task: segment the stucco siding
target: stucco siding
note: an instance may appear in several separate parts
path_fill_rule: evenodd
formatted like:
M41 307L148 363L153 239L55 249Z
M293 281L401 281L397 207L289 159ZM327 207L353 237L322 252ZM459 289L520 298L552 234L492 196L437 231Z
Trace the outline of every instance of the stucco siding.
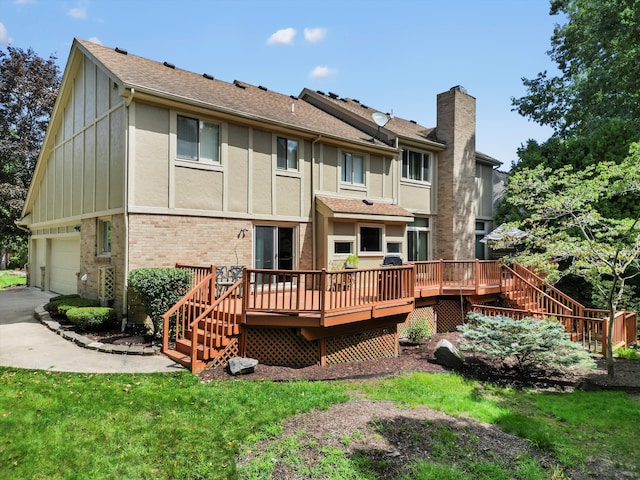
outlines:
M140 206L167 207L169 195L168 191L169 171L169 110L140 103L135 103L135 125L136 123L134 180L135 186L133 204Z
M402 207L412 210L420 211L422 213L431 213L432 204L431 200L432 194L431 186L427 186L405 183L401 183L399 189L399 202Z
M253 213L266 214L273 214L272 203L272 156L271 152L272 148L272 137L270 133L259 130L254 130L253 142L254 148L253 168L252 172L253 176L252 192L253 198Z
M222 211L222 197L223 191L222 180L222 176L221 172L201 170L193 168L189 168L175 167L175 208L199 209L215 211Z
M248 192L250 191L249 180L249 169L248 160L250 135L253 135L253 131L245 127L229 124L228 131L228 158L223 160L226 164L228 190L227 194L228 204L228 210L235 212L240 212L244 213L248 212ZM254 178L254 182L261 180Z

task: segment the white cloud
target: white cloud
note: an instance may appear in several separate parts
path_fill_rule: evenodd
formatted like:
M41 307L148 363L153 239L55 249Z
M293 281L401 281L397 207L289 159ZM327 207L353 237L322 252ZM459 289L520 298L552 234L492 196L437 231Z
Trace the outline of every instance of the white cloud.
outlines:
M87 1L80 1L77 6L68 10L67 14L71 17L75 19L83 20L87 18Z
M3 23L0 22L0 45L11 44L13 40L11 39L13 38L9 37L8 32Z
M334 76L337 72L336 70L326 66L317 66L310 72L309 77L315 80L325 79L329 77Z
M316 43L323 40L326 36L327 30L323 28L315 28L311 29L306 27L304 30L304 36L306 41L312 43Z
M101 45L103 45L102 41L97 37L95 36L88 38L88 41Z
M296 33L295 29L291 28L282 29L277 31L269 37L266 43L270 45L279 44L283 44L290 45L293 43L293 39Z

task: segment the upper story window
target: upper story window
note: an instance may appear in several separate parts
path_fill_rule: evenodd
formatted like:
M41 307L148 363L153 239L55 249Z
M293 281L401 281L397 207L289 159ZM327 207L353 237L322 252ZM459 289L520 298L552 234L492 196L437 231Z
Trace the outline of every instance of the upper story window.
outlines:
M347 152L342 153L342 161L341 178L342 182L347 183L362 185L365 183L364 172L364 156Z
M277 137L277 168L281 170L298 170L298 141L288 139L281 137Z
M423 182L430 182L430 168L431 154L429 153L410 150L403 150L402 157L402 178L405 179Z
M193 118L177 115L177 158L215 163L220 163L220 126L216 124L206 122Z

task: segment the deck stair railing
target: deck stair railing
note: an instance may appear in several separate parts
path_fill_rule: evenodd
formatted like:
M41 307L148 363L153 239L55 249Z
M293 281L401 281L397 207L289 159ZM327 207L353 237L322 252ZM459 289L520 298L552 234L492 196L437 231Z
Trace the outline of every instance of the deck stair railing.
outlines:
M235 300L241 288L242 279L240 279L219 297L215 299L215 267L211 273L201 278L187 294L163 316L163 352L179 363L190 367L193 372L201 370L223 353L232 342L237 342L242 316L240 304Z
M502 295L510 301L516 309L553 315L569 315L573 314L572 309L546 293L514 270L503 264L502 271Z
M578 317L597 318L603 319L609 316L608 310L588 308L555 287L545 282L543 278L538 275L531 270L515 262L513 269L524 278L542 290L548 295L570 308L573 314Z

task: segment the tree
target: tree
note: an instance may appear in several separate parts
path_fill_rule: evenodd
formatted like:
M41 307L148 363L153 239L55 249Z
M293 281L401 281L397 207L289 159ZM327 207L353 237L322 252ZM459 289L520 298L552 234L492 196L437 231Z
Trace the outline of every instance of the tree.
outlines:
M560 75L550 76L546 71L539 73L535 79L522 79L529 92L524 97L512 100L515 109L522 115L540 124L551 126L558 137L567 137L576 133L588 136L590 130L605 120L615 118L636 122L640 117L640 47L637 40L640 36L640 2L636 0L610 0L606 2L595 0L551 0L550 15L565 15L567 23L555 27L548 54L557 65Z
M527 212L516 226L527 231L526 249L517 256L529 263L541 264L564 260L571 266L561 274L572 273L583 277L606 298L610 321L607 336L607 368L609 375L614 376L613 351L613 334L615 315L618 305L625 292L625 285L640 273L640 143L632 144L628 157L622 163L602 162L591 165L580 171L576 171L570 165L555 170L543 165L515 172L509 179L507 201L515 208ZM624 216L603 207L623 198L630 210Z
M16 227L15 223L20 217L28 189L60 83L60 71L55 62L56 57L52 56L45 60L38 56L30 49L26 51L9 46L6 51L0 50L0 215L2 219L0 226L0 249L6 249L10 243L24 242L26 234Z

